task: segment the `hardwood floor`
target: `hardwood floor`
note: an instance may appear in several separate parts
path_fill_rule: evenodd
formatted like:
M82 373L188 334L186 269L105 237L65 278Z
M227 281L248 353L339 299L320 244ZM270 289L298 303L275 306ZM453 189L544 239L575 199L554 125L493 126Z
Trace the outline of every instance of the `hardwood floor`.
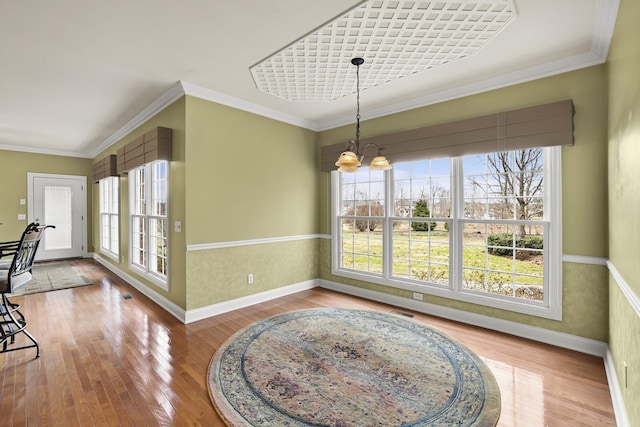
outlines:
M217 348L233 333L260 319L292 310L326 306L390 311L393 307L321 289L309 290L190 324L184 325L140 293L92 260L77 260L77 264L95 285L13 298L29 322L28 329L40 343L41 357L34 360L35 349L0 354L0 426L93 426L193 425L214 426L223 425L209 399L205 378L210 360ZM494 374L501 389L502 412L498 426L599 426L616 425L602 359L414 312L416 320L438 329L463 342L486 362ZM122 294L129 294L134 298L124 299Z

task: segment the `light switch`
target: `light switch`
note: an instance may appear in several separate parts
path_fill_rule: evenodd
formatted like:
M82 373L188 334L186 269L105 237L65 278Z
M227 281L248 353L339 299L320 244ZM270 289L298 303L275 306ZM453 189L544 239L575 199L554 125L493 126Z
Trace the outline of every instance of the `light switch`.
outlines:
M20 205L26 205L26 199L20 199L19 201Z
M175 232L181 232L182 230L182 228L181 221L176 221L175 220L174 227Z

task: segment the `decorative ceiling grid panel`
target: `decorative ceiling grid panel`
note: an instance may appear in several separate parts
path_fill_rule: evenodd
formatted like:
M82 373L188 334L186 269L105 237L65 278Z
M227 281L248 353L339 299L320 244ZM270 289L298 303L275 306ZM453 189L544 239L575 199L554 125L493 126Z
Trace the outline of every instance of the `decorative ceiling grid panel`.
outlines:
M354 57L363 57L365 62L360 71L361 90L370 88L476 54L516 17L516 11L512 0L456 1L451 0L431 1L410 1L368 0L253 66L250 70L258 88L262 91L292 101L331 101L356 92L356 74L350 61Z

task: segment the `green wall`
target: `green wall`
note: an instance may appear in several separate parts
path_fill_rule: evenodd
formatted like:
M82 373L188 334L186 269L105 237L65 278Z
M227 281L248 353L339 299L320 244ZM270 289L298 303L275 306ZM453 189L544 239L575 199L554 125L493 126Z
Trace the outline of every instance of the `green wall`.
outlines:
M94 158L94 162L109 154L115 154L117 150L141 135L159 126L166 127L172 129L172 159L170 163L169 228L169 245L170 263L169 267L170 281L169 292L165 291L128 268L129 224L129 207L128 174L123 174L120 179L120 260L116 261L103 255L104 260L114 265L121 270L129 274L153 290L184 309L186 302L186 289L185 232L174 232L174 221L184 221L186 216L185 211L185 99L181 98L154 116ZM92 184L95 190L92 202L95 226L93 230L94 252L99 254L99 201L98 184Z
M93 159L35 154L0 150L0 168L6 181L0 188L0 240L13 240L26 224L16 216L28 210L18 200L27 197L27 172L90 176L92 163L158 125L173 128L173 159L171 163L170 229L171 287L167 293L128 270L128 184L126 174L121 179L121 261L108 260L187 311L318 277L409 298L407 291L332 276L330 269L330 240L314 238L317 233L330 234L329 174L319 172L319 146L346 141L354 136L352 124L318 133L186 95ZM640 154L640 51L637 47L640 31L635 18L640 16L640 1L622 0L607 64L593 67L362 122L363 137L367 137L571 98L575 106L575 147L563 147L563 254L608 258L637 300L640 293L640 169L637 165ZM563 262L563 320L558 322L426 295L424 301L608 342L631 425L640 426L640 317L614 277L604 266ZM90 248L98 252L97 186L90 184L88 190L88 239ZM174 232L173 221L182 221L182 232ZM255 284L247 285L245 275L254 273ZM205 250L186 249L191 245L209 245ZM624 362L628 367L629 383L624 382ZM225 242L235 242L240 246L226 247ZM363 99L363 115L366 119L366 99Z
M121 178L121 233L121 261L104 258L186 311L317 278L318 187L316 169L317 157L314 132L191 96L184 96L153 117L99 155L94 160L109 154L156 126L173 128L173 149L170 176L170 291L166 292L128 269L128 178L125 173ZM214 247L217 243L240 242L240 246ZM98 225L98 198L94 197L95 220ZM182 232L175 232L175 221L182 222ZM202 250L193 249L193 245L215 245ZM94 241L98 242L99 230L97 226L93 229ZM247 284L247 274L254 274L254 284ZM265 243L259 239L277 239Z
M318 207L319 199L316 169L317 157L314 132L222 105L186 96L186 130L187 136L186 165L186 227L187 245L207 245L261 239L274 239L298 236L310 236L301 240L268 242L247 242L238 247L220 247L187 251L187 275L188 291L186 309L193 309L312 279L317 277L317 239L313 236L318 230ZM254 274L254 285L247 284L247 274Z
M187 244L195 244L302 235L316 233L318 225L316 159L315 132L212 102L186 96L187 144L186 198L188 207Z
M640 315L634 310L630 300L619 287L626 285L638 305L640 299L640 168L638 164L640 160L640 81L638 72L640 68L640 50L638 46L640 31L637 20L640 15L640 3L635 0L621 0L620 8L608 60L609 82L609 125L608 129L609 149L609 260L621 277L621 283L612 275L610 279L610 338L609 345L631 426L640 426ZM625 361L627 365L628 383L625 383Z
M28 205L19 205L20 199L27 199L27 172L83 176L87 177L87 183L91 180L92 163L90 159L75 157L60 156L0 150L0 169L3 181L0 185L0 222L4 223L0 227L0 241L18 240L27 225L26 221L17 220L19 214L27 214ZM88 206L87 215L87 240L89 249L93 246L92 235L92 217L91 206ZM87 184L87 200L92 200L92 187Z
M562 148L563 254L597 257L607 257L608 236L606 224L608 219L607 204L607 78L606 67L602 65L534 81L362 122L362 132L365 137L380 135L414 128L567 99L572 99L575 107L574 126L575 145ZM437 297L425 296L425 301L468 311L606 342L608 338L608 300L607 271L606 266L563 262L563 321L554 321ZM330 241L322 241L320 278L411 298L410 292L363 282L352 281L331 275L330 262ZM320 173L321 195L321 233L330 234L330 174ZM318 145L328 145L352 138L352 125L321 132ZM366 100L364 109L366 115Z

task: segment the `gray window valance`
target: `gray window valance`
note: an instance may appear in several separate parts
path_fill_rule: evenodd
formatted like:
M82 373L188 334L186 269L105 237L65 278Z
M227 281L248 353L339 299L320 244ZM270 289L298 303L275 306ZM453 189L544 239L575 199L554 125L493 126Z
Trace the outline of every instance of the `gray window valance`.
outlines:
M112 176L118 176L116 164L116 155L108 155L93 164L92 178L92 182L99 182L101 179Z
M161 127L157 127L152 130L142 135L126 145L117 150L117 173L124 173L130 170L156 160L171 160L172 146L172 129Z
M368 143L374 143L384 148L383 154L393 163L420 159L448 157L540 147L563 145L573 145L573 122L574 108L572 99L558 102L493 114L389 134L361 139L360 144L361 148ZM345 142L321 147L322 171L336 170L335 163L346 146ZM376 153L374 147L364 154L372 158Z

